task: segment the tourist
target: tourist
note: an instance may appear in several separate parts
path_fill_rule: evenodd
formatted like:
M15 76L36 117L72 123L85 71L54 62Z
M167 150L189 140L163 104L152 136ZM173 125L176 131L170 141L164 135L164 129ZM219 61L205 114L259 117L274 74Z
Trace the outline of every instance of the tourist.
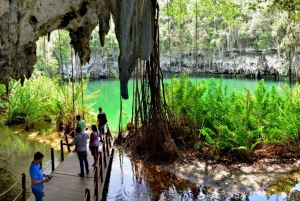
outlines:
M86 124L84 120L82 120L80 115L77 115L76 118L77 122L76 127L80 127L82 133L83 132L87 129L84 128L86 128ZM73 151L74 152L78 151L77 150L77 144L75 144L75 147Z
M93 155L94 161L93 166L96 166L98 162L99 152L99 132L96 125L93 125L91 126L92 132L90 136L90 140L89 145L91 151L92 157Z
M81 129L80 127L76 127L76 135L71 143L67 145L69 145L72 146L76 144L77 144L77 153L80 165L80 173L77 174L81 177L84 177L84 167L85 165L86 174L89 174L89 166L87 156L87 139L89 139L89 135L85 131L81 131Z
M106 114L102 111L102 107L99 107L99 113L97 117L98 129L100 133L101 142L104 142L104 129L105 125L107 122Z
M84 120L82 120L80 115L78 115L76 116L77 122L76 127L80 127L81 128L81 132L84 132L86 128L86 124Z
M44 155L40 152L36 152L34 156L34 159L31 164L29 170L30 175L31 179L31 184L32 192L34 195L36 199L36 201L43 201L44 192L44 182L48 182L51 178L51 176L49 175L43 174L41 167L41 164L43 160Z

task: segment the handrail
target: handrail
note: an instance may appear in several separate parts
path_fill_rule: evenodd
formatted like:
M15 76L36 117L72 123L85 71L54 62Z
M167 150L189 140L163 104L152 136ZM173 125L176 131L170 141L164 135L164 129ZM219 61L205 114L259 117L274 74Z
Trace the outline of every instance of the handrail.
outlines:
M43 172L44 171L51 165L52 161L49 163L48 164L46 167L42 168Z
M93 182L95 186L94 189L94 197L95 195L98 201L98 193L99 187L98 185L99 177L101 177L101 182L103 182L103 174L102 170L103 166L103 161L106 168L106 155L109 156L109 150L112 146L110 140L112 139L107 139L108 136L106 136L106 142L103 146L103 152L99 151L99 161L98 166L100 167L95 166L94 169L95 170L94 175L94 179L90 182L89 186L85 190L85 199L86 201L90 201L91 196L90 195L90 189ZM18 195L17 195L13 201L17 200L22 193L22 201L26 201L26 190L31 184L26 185L26 174L22 172L22 177L16 182L8 189L0 195L0 201L2 201L2 197L7 193L13 188L22 180L22 189ZM44 172L52 163L52 171L54 171L53 165L54 161L54 152L52 147L51 149L51 160L46 167L42 168ZM62 139L60 144L61 148L62 153L63 151L63 146ZM62 162L63 160L63 153L62 155ZM59 145L55 146L58 147L58 146Z
M86 188L85 191L85 199L86 201L90 201L90 189Z
M11 190L16 184L22 180L22 176L18 181L14 183L11 187L1 194L0 195L0 199L1 201L1 197Z
M64 134L65 141L66 141L67 148L69 153L71 152L70 147L68 144L68 137L66 136L71 135L71 133L75 132L75 128L73 128L68 134Z
M94 191L94 196L96 196L96 200L98 200L98 196L99 187L98 185L99 181L99 177L101 177L101 184L103 181L103 169L102 171L104 161L104 168L106 168L107 164L106 166L107 160L110 154L109 151L112 147L111 142L111 136L106 135L106 140L105 138L106 143L102 145L103 151L99 151L98 168L96 165L94 168L95 171L94 176L94 180L90 180L92 181L90 182L94 181L94 186L95 184ZM90 201L91 199L90 190L91 186L91 182L85 190L85 201ZM112 148L111 153L113 156L114 151ZM111 164L112 163L108 164L111 165ZM107 159L106 157L107 154ZM110 158L112 157L111 155ZM98 170L99 168L99 172Z
M98 169L95 165L94 169L95 171L93 177L95 179L91 180L91 181L87 188L85 190L85 195L86 193L85 200L86 201L90 201L90 190L93 183L94 183L95 187L94 188L94 196L96 196L97 198L96 200L98 200L98 173Z
M0 201L2 201L2 197L7 193L13 188L15 187L17 183L19 183L22 179L22 189L18 195L17 195L13 201L15 201L22 193L22 201L25 201L26 199L26 189L32 184L28 184L26 187L26 174L24 173L22 173L22 177L10 187L4 192L0 194ZM47 166L41 169L44 171L52 164L52 171L54 171L54 149L55 148L51 148L51 159ZM60 144L61 148L61 151L62 153L63 151L62 141L61 139L61 143L55 147L56 149ZM63 153L61 154L61 158L63 162ZM42 168L42 163L41 166Z
M18 197L23 193L24 189L23 188L13 201L17 200Z
M76 130L75 129L74 127L73 130L68 134L66 135L69 135Z

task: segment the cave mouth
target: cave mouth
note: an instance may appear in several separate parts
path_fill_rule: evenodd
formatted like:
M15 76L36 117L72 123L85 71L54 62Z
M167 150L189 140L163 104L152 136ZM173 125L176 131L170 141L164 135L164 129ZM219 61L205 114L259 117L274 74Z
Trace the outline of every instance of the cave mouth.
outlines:
M99 46L104 47L106 42L105 38L109 35L110 28L113 27L114 33L117 39L119 56L118 63L122 73L119 73L119 77L122 81L121 85L126 85L136 65L138 58L148 58L151 52L150 43L151 45L153 27L152 23L153 18L151 15L152 0L143 1L139 0L129 2L114 0L97 0L93 1L80 0L71 3L68 1L57 2L31 1L22 2L16 1L1 1L0 6L2 8L0 12L0 70L0 83L8 84L10 79L23 80L30 77L33 72L33 67L41 57L36 55L36 45L33 45L42 37L48 34L48 41L52 36L49 35L56 30L67 30L69 33L71 45L75 53L79 57L81 67L90 62L92 52L89 44L93 38L92 35L93 30L98 26L99 41ZM120 87L123 98L128 98L127 87ZM135 65L128 66L131 62ZM122 60L129 61L124 63Z

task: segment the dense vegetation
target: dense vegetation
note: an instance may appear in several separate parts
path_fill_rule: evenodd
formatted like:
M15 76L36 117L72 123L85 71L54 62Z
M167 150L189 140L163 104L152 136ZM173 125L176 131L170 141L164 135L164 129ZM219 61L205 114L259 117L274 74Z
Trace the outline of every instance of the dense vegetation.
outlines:
M210 0L165 0L160 2L160 13L159 17L160 35L160 51L163 56L182 61L186 55L193 54L193 60L191 68L195 68L196 64L200 62L204 55L206 60L216 57L228 56L229 52L234 52L238 54L250 53L259 55L267 52L275 53L282 62L281 64L286 73L290 71L299 78L299 39L300 34L299 13L299 4L298 0L287 1L273 0L225 0L212 1ZM71 54L70 39L67 31L63 30L59 30L51 33L49 43L46 35L37 42L38 48L37 52L38 58L38 62L36 68L46 71L53 75L58 74L71 77L71 67L74 66L76 76L79 77L80 68L79 61L71 63ZM90 46L92 54L92 59L91 63L95 63L97 67L91 74L97 76L97 72L102 71L110 67L107 62L109 57L117 58L119 52L118 45L112 29L105 38L105 46L101 47L97 28L92 33Z
M23 87L18 81L11 80L8 101L3 103L0 105L6 112L7 124L16 124L23 123L26 130L33 128L39 129L44 128L52 128L52 124L56 125L58 130L60 126L74 124L75 120L75 115L79 114L85 117L85 119L90 120L94 119L94 115L92 112L92 104L86 104L85 101L97 97L99 93L99 90L89 95L85 95L84 92L87 86L88 79L82 81L73 85L71 81L65 82L64 84L60 78L50 77L36 70L33 76L29 79L25 81ZM2 97L6 97L5 90L1 90ZM3 85L0 89L4 89Z
M257 1L249 0L242 1L234 0L225 1L195 0L168 0L161 4L160 23L160 49L162 54L183 58L186 53L193 52L195 56L200 53L212 58L216 55L223 56L230 52L244 53L250 51L259 54L266 50L275 50L287 70L294 71L297 75L299 67L299 44L300 30L299 1L261 0ZM294 145L298 142L299 118L299 107L298 94L300 90L298 84L292 89L283 85L279 94L274 86L271 91L267 91L263 80L259 83L254 93L246 89L244 93L233 91L227 91L225 85L215 83L213 79L208 83L193 84L187 79L187 75L182 75L181 80L174 79L171 86L166 84L167 102L173 114L173 123L182 127L184 132L191 133L199 140L194 147L199 148L207 145L212 146L217 154L224 150L232 151L236 150L247 155L257 145L270 142L283 143ZM0 86L0 93L5 101L0 101L0 108L7 110L8 123L24 122L27 130L44 122L52 122L58 124L72 122L75 114L86 115L85 119L89 118L90 105L84 104L82 95L88 80L81 80L79 75L83 73L78 61L74 62L70 59L74 53L71 47L68 32L63 30L58 30L53 32L49 38L41 37L37 44L38 61L35 67L36 71L30 80L26 80L23 87L17 82L12 80L9 86L9 96L5 96L5 86ZM93 31L90 46L95 62L100 63L100 59L107 60L109 55L118 54L118 45L112 31L106 37L105 46L101 48L98 30ZM77 76L74 88L71 81L65 82L58 75L64 78L72 75L70 66L74 66L74 71ZM91 98L96 94L92 94L84 99ZM195 65L199 58L195 58Z
M216 83L212 77L208 83L204 80L200 83L192 83L184 73L180 79L173 78L172 84L165 84L165 90L167 94L167 102L174 115L174 126L180 126L180 128L190 135L194 135L198 141L195 145L195 149L201 149L202 146L209 146L213 148L213 152L217 157L223 151L227 152L236 151L243 155L248 157L250 152L259 145L268 143L283 144L290 147L296 147L299 142L300 120L300 101L299 97L300 93L300 86L298 83L293 89L286 85L281 87L279 93L273 84L271 91L266 91L266 85L263 80L259 81L253 94L248 88L243 92L231 91L227 91L227 87L222 85L222 82ZM185 134L182 131L181 135ZM180 138L180 135L175 138Z
M245 0L241 1L237 0L221 0L217 1L205 0L167 0L165 4L162 4L162 11L160 24L161 28L161 50L169 55L179 52L179 57L184 58L184 53L191 52L195 52L194 56L200 53L210 57L214 55L225 56L230 52L235 52L240 54L248 52L259 54L263 53L267 50L275 51L282 60L283 64L286 68L293 67L293 70L298 71L299 67L299 47L300 25L300 17L299 13L300 5L298 0L285 1L281 0ZM195 64L199 61L195 57Z

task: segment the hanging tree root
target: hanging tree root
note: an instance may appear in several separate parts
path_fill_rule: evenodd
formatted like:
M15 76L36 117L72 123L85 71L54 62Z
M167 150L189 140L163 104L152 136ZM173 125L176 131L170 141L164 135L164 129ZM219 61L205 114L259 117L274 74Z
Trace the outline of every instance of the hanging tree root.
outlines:
M135 120L134 125L142 125L138 128L136 127L134 131L130 135L126 141L127 152L130 149L132 158L141 160L147 163L154 164L159 164L173 162L179 157L179 153L175 144L170 135L170 124L171 114L166 103L164 96L164 92L161 91L161 85L163 89L163 77L159 62L159 39L158 16L158 5L157 0L152 0L154 26L153 45L153 49L150 56L150 60L145 62L146 66L145 65L144 75L141 82L141 97L139 100L139 90L136 91L138 100L136 102Z

